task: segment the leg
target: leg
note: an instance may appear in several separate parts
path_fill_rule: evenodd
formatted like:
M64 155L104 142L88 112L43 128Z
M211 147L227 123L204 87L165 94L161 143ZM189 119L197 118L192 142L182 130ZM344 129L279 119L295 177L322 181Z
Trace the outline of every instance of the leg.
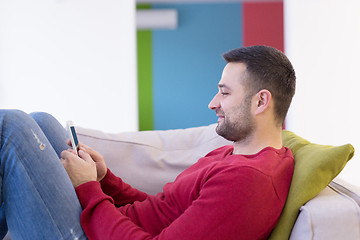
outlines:
M39 127L33 119L23 112L11 110L0 110L0 141L1 145L0 156L1 194L0 198L2 202L8 228L11 234L14 239L84 239L86 238L80 225L80 214L82 210L73 187L60 161L58 156L45 136Z
M0 201L0 239L3 239L5 235L6 235L8 230L6 221L4 208L3 203L2 205ZM1 177L0 179L0 187L1 185Z
M60 153L64 150L69 148L69 147L66 143L66 141L69 137L64 127L51 115L47 113L43 112L35 112L30 114L30 116L34 119L41 129L57 154L60 159Z

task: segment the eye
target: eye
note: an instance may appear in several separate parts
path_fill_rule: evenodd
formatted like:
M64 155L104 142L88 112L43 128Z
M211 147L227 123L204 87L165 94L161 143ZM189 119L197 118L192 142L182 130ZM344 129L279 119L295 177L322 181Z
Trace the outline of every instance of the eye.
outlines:
M221 92L221 95L224 96L228 95L230 93L225 92Z

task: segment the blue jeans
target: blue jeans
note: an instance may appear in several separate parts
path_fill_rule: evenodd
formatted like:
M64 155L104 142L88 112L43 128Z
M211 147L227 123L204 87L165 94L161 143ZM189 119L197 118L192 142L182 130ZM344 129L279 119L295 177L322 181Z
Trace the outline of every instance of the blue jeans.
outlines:
M17 110L0 110L0 191L0 239L4 237L8 228L12 239L86 239L80 224L80 215L82 210L71 182L59 159L61 151L69 148L66 143L67 135L66 131L58 121L48 114L44 113L35 113L30 115Z

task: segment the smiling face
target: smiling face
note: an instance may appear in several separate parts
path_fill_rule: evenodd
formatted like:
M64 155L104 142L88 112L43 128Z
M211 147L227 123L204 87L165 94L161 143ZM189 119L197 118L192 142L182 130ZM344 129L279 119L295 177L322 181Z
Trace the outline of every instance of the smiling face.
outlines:
M255 123L253 115L251 111L251 106L252 98L246 90L244 84L246 76L246 65L242 63L237 63L228 63L225 67L220 81L218 85L219 91L209 104L209 108L215 111L217 116L219 117L216 132L221 136L228 140L236 142L246 141L252 134L255 128Z

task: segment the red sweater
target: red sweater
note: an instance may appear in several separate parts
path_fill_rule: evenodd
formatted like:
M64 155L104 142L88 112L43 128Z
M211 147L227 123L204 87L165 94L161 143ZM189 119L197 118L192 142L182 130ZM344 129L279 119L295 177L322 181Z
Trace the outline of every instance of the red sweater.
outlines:
M169 183L164 186L163 191L155 196L149 195L133 188L114 175L109 171L101 183L94 181L83 184L76 188L77 195L84 210L81 215L81 224L86 234L89 239L116 239L129 240L152 239L181 240L200 240L263 239L267 239L278 220L286 200L293 172L294 162L291 151L284 147L279 150L269 147L253 155L232 155L233 146L225 146L211 152L179 175L173 183Z

